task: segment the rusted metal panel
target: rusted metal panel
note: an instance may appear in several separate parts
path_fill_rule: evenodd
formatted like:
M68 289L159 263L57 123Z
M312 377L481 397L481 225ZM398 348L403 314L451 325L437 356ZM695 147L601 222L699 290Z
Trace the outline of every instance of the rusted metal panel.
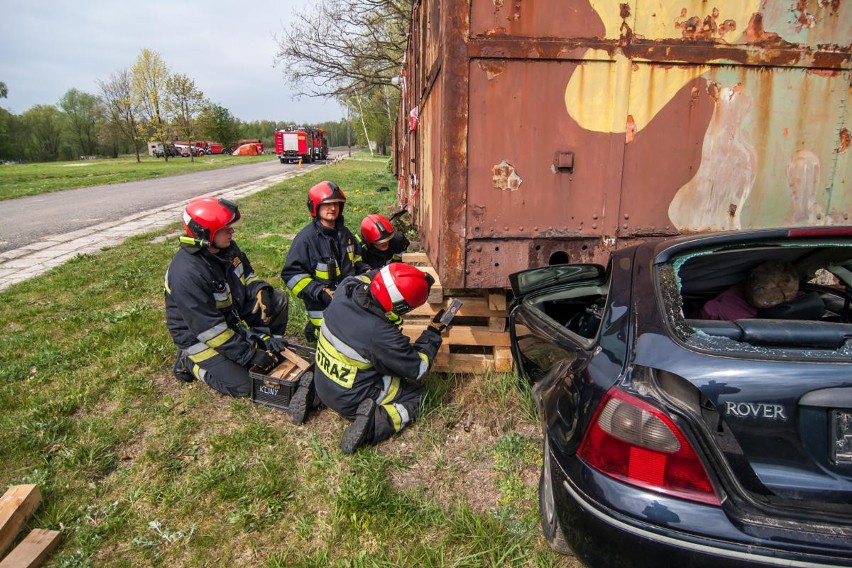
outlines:
M566 108L565 87L579 65L573 62L506 60L473 60L470 67L470 87L468 204L467 221L469 239L548 236L561 238L599 236L606 232L606 213L618 206L623 144L609 132L595 133L584 131L569 116ZM574 152L574 166L570 172L557 167L557 155L566 152ZM571 104L584 105L597 97L597 91L587 101L581 100ZM623 116L624 110L613 107L611 115Z
M852 207L852 126L848 109L852 82L852 3L843 1L722 0L710 6L704 0L637 2L578 0L430 0L417 5L406 66L422 77L419 89L400 110L400 124L414 105L427 110L429 126L414 133L414 168L424 189L406 194L431 260L447 288L504 288L509 272L546 263L604 261L611 249L658 236L698 230L784 226L798 224L849 224Z

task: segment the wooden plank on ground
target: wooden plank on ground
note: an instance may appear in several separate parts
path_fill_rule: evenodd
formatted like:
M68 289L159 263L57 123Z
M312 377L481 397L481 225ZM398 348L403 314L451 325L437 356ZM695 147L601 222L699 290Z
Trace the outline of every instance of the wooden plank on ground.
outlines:
M42 565L59 543L60 539L60 532L53 530L33 529L22 542L18 544L0 564L0 568L36 568Z
M40 492L37 486L33 484L11 486L0 499L0 555L2 555L17 536L26 521L39 505L41 498Z
M431 371L442 373L454 372L459 373L481 373L494 368L493 356L478 354L448 354L439 352L433 365Z

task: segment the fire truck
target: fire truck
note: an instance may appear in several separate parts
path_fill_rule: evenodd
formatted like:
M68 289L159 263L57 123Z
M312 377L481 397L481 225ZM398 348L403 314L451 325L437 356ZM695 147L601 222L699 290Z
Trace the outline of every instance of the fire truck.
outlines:
M314 149L314 160L323 160L327 159L329 149L325 129L319 128L314 129L314 135L313 139L314 143L313 147Z
M324 129L296 127L290 127L285 130L275 130L275 152L282 164L301 161L307 163L320 159L326 159L329 151Z

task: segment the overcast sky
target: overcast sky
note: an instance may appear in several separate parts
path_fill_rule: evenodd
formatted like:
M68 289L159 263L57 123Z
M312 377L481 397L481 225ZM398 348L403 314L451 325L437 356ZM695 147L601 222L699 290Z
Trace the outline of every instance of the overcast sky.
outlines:
M97 80L108 80L113 73L132 66L144 48L158 52L171 72L188 75L209 100L226 108L241 121L265 120L310 123L340 120L345 114L335 100L303 97L297 101L285 83L281 69L273 66L277 44L274 36L282 37L292 13L310 6L310 2L291 0L253 0L246 2L230 0L148 0L131 2L124 0L0 0L0 80L8 86L8 98L0 100L0 107L19 115L38 103L55 105L70 88L97 95L99 91Z

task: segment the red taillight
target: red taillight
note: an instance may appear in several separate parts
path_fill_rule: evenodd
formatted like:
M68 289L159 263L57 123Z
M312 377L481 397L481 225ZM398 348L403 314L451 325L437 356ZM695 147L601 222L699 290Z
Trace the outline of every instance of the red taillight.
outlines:
M659 410L635 397L617 389L611 389L605 396L585 435L578 454L588 464L603 473L628 483L682 498L720 506L720 501L715 492L705 469L692 447L676 425Z

